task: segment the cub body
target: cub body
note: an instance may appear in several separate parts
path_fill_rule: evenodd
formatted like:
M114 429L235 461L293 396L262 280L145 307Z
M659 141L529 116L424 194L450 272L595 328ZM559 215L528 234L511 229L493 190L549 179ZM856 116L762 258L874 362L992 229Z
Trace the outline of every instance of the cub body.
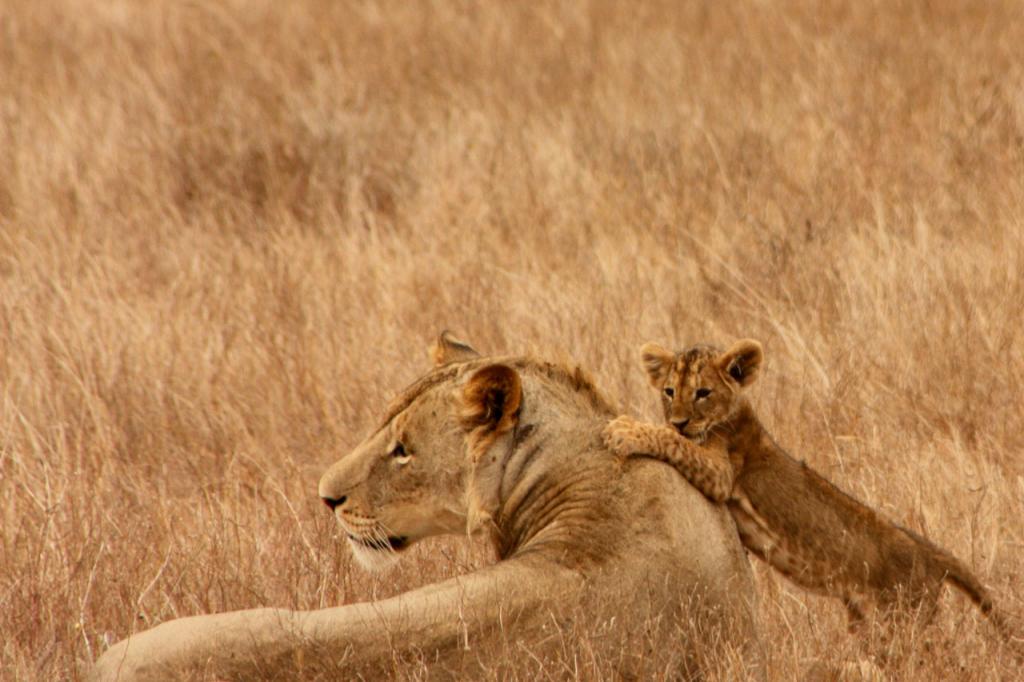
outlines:
M675 354L654 343L643 346L642 357L651 385L660 392L667 425L656 426L622 416L607 425L604 436L609 447L622 457L638 454L668 462L712 501L725 503L733 515L741 539L747 549L798 584L812 591L842 599L855 626L870 607L889 609L900 599L912 607L923 607L927 619L933 614L944 579L962 589L984 613L995 617L991 595L962 562L915 533L890 522L831 483L778 446L760 422L742 390L756 380L764 354L759 343L745 339L723 353L709 346L697 346Z

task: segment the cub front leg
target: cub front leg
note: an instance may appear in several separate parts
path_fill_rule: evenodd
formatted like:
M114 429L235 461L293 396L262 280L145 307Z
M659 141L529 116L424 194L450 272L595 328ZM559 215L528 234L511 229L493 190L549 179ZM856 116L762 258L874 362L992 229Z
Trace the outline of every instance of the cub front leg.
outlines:
M608 422L602 433L604 443L614 454L623 459L635 456L649 457L671 465L710 500L720 503L729 498L733 487L734 471L726 453L719 450L703 447L685 438L669 426L649 424L624 415Z

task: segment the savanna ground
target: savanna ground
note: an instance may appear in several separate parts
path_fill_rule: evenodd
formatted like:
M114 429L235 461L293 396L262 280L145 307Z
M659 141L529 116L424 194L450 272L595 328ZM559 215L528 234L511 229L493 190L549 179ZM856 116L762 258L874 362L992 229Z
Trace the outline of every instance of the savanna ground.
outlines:
M752 336L765 342L768 364L753 399L779 441L852 493L963 557L1010 611L1024 612L1024 406L1024 280L1024 20L1016 2L463 3L459 2L10 2L0 9L0 679L77 679L112 640L176 616L268 605L309 609L390 595L488 562L482 546L456 539L423 543L393 572L367 576L356 567L315 491L319 474L366 435L391 395L427 368L426 343L448 326L487 352L536 352L580 361L629 411L656 418L655 401L638 366L636 348L647 339L675 345ZM853 651L839 604L804 594L758 567L770 677L790 680L815 659ZM948 589L936 628L895 664L893 675L906 680L1011 678L1020 671L966 599ZM495 678L591 678L609 674L616 652L583 634L568 647L560 668L522 660L495 664ZM732 660L717 675L742 678L744 667Z

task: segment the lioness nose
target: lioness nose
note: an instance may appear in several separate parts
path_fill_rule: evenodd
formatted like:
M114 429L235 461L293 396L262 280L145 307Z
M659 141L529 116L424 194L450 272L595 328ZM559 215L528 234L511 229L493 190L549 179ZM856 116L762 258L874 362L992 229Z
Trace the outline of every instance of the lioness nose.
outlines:
M344 495L338 498L334 498L324 497L322 498L325 504L333 511L338 507L344 505L348 497Z
M673 422L673 424L677 430L682 431L688 424L691 419L682 420Z

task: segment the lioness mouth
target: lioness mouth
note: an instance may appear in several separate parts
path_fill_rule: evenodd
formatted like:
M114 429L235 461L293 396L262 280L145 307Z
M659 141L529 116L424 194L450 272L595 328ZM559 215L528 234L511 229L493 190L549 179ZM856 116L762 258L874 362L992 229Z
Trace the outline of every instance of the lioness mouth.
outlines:
M387 537L386 539L380 538L366 538L348 534L349 539L371 549L380 550L400 550L404 548L409 540L405 537Z

